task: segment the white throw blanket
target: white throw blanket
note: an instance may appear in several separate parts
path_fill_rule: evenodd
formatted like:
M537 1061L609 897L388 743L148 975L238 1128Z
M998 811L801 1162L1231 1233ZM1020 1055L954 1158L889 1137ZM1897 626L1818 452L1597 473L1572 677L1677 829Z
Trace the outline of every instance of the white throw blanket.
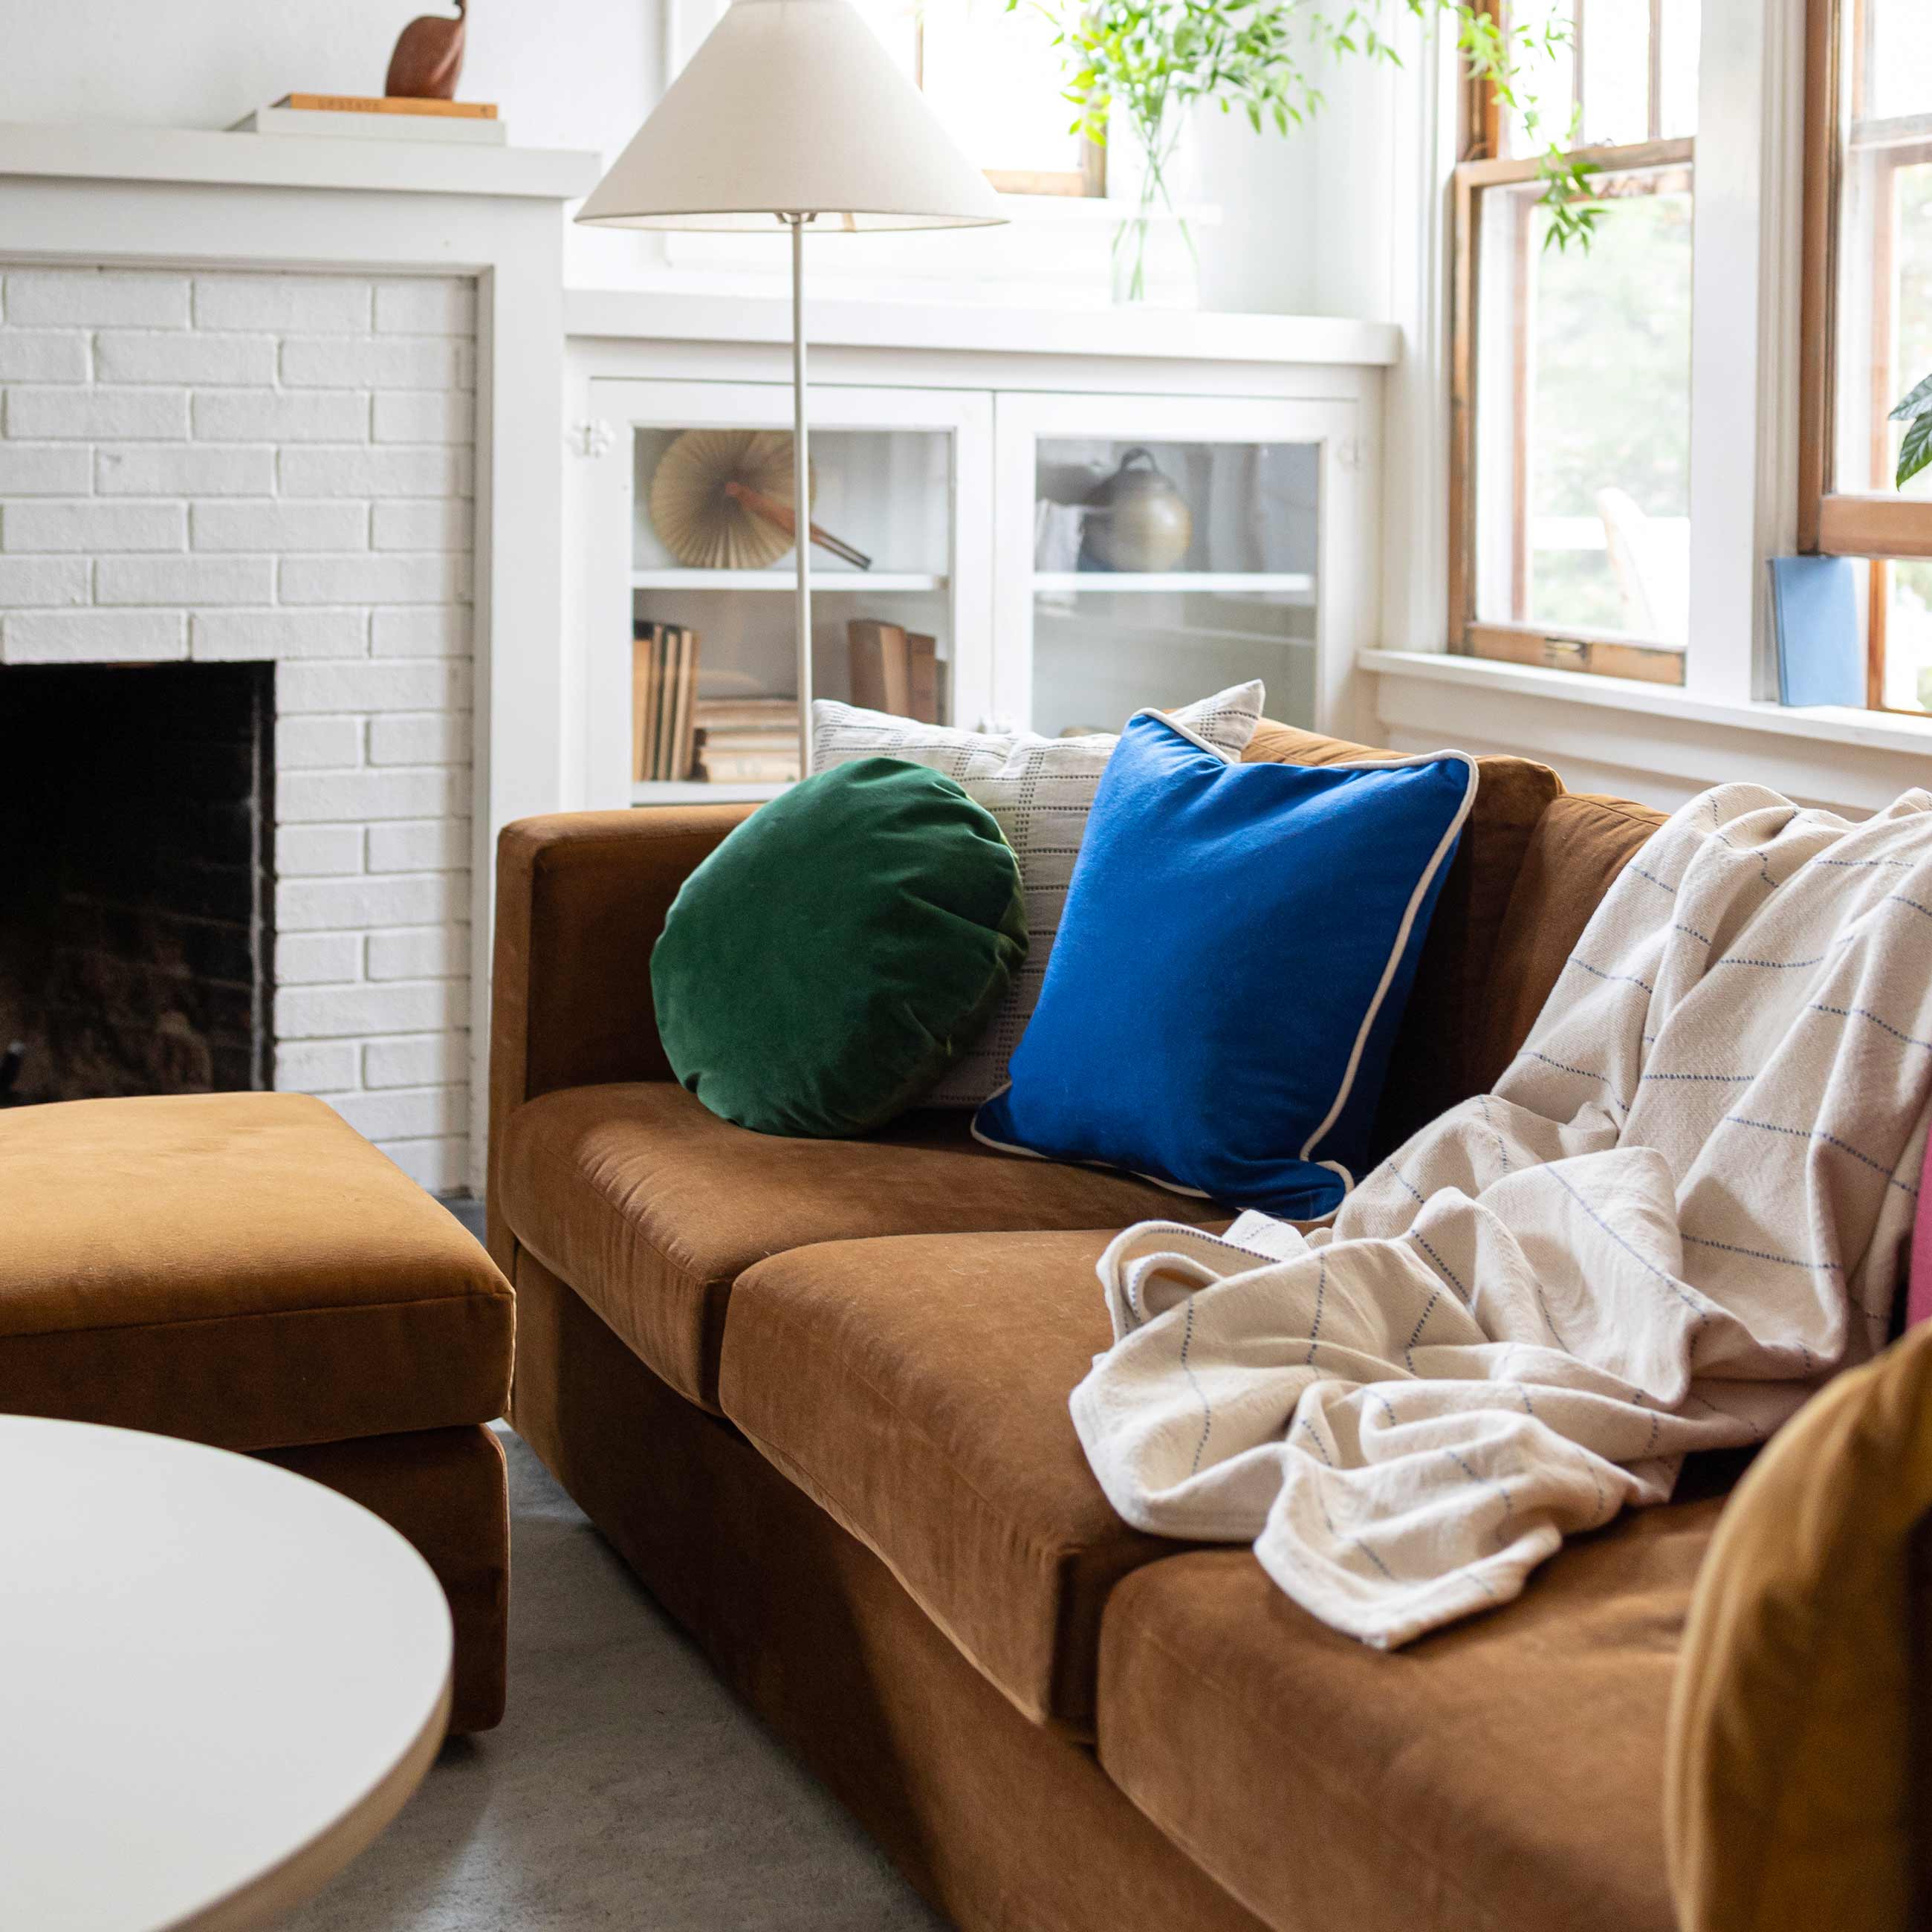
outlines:
M1121 1234L1100 1264L1116 1339L1071 1399L1076 1429L1108 1499L1130 1524L1169 1537L1250 1541L1270 1576L1316 1616L1371 1644L1388 1647L1513 1597L1564 1537L1670 1497L1684 1453L1762 1440L1828 1375L1882 1348L1916 1198L1932 1087L1932 796L1918 790L1856 826L1742 784L1708 791L1675 814L1618 878L1592 918L1522 1051L1492 1092L1450 1109L1369 1175L1313 1235L1250 1214L1221 1239L1157 1222Z

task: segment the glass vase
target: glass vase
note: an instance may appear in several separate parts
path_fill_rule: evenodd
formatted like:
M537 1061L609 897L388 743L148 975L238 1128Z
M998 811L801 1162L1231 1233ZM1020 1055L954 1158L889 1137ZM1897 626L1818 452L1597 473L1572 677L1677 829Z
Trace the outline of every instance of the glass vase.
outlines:
M1142 166L1136 199L1116 227L1112 247L1112 298L1116 304L1151 304L1190 308L1198 305L1198 260L1192 230L1173 201L1168 176L1179 136L1178 116L1169 116L1175 124L1142 130ZM1172 225L1182 244L1179 250L1162 247L1162 231Z

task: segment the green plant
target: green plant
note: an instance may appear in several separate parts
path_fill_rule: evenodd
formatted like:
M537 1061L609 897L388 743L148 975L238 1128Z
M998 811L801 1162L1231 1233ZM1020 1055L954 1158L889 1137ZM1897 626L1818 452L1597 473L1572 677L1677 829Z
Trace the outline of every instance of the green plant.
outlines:
M1520 72L1532 57L1552 55L1568 42L1569 24L1550 18L1543 26L1507 26L1469 0L1027 0L1052 20L1065 55L1074 130L1104 144L1113 112L1123 115L1145 158L1138 215L1116 237L1118 250L1137 222L1141 234L1156 202L1175 214L1168 174L1189 108L1211 100L1225 113L1241 112L1258 133L1271 125L1283 135L1318 111L1324 98L1313 71L1318 62L1353 56L1400 64L1400 53L1382 25L1388 10L1403 8L1419 20L1440 14L1453 22L1459 50L1468 68L1540 140L1540 116L1521 89ZM1544 245L1587 244L1598 212L1586 169L1568 158L1566 142L1550 141L1540 168L1550 218ZM1137 260L1133 296L1142 294Z
M1890 420L1907 424L1897 459L1894 487L1902 489L1906 483L1932 464L1932 374L1919 382L1890 412Z

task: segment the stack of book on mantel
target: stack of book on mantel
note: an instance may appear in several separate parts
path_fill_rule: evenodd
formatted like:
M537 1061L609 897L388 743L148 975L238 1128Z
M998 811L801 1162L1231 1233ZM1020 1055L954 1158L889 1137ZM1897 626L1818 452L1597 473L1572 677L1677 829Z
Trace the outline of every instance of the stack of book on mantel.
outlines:
M686 627L639 621L634 627L632 681L633 708L633 777L639 782L678 781L693 775L698 650L698 634Z
M796 698L733 697L699 699L695 707L697 767L693 775L717 784L790 783L800 778L800 708Z
M508 133L495 104L388 96L366 97L295 92L242 118L229 131L390 140L411 140L477 145L504 145Z
M860 706L928 723L940 722L944 715L946 663L938 656L934 637L908 631L898 625L866 618L848 620L848 646L853 704Z

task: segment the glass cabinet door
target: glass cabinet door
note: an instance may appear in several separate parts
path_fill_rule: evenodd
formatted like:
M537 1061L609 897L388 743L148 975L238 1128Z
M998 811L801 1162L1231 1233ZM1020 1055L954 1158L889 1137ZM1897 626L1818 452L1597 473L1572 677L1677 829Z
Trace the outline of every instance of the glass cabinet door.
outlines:
M768 797L799 776L793 517L791 392L780 383L713 384L608 379L592 382L594 406L614 434L597 466L600 538L592 562L591 662L586 678L592 782L600 804ZM942 722L983 712L988 701L990 399L983 394L820 386L812 392L813 695L877 706Z
M1183 704L1252 678L1264 682L1269 716L1312 729L1325 712L1318 672L1328 589L1324 566L1325 491L1341 422L1336 404L1143 397L1002 397L998 416L1001 572L1000 705L1008 718L1048 735L1117 730L1136 708Z

